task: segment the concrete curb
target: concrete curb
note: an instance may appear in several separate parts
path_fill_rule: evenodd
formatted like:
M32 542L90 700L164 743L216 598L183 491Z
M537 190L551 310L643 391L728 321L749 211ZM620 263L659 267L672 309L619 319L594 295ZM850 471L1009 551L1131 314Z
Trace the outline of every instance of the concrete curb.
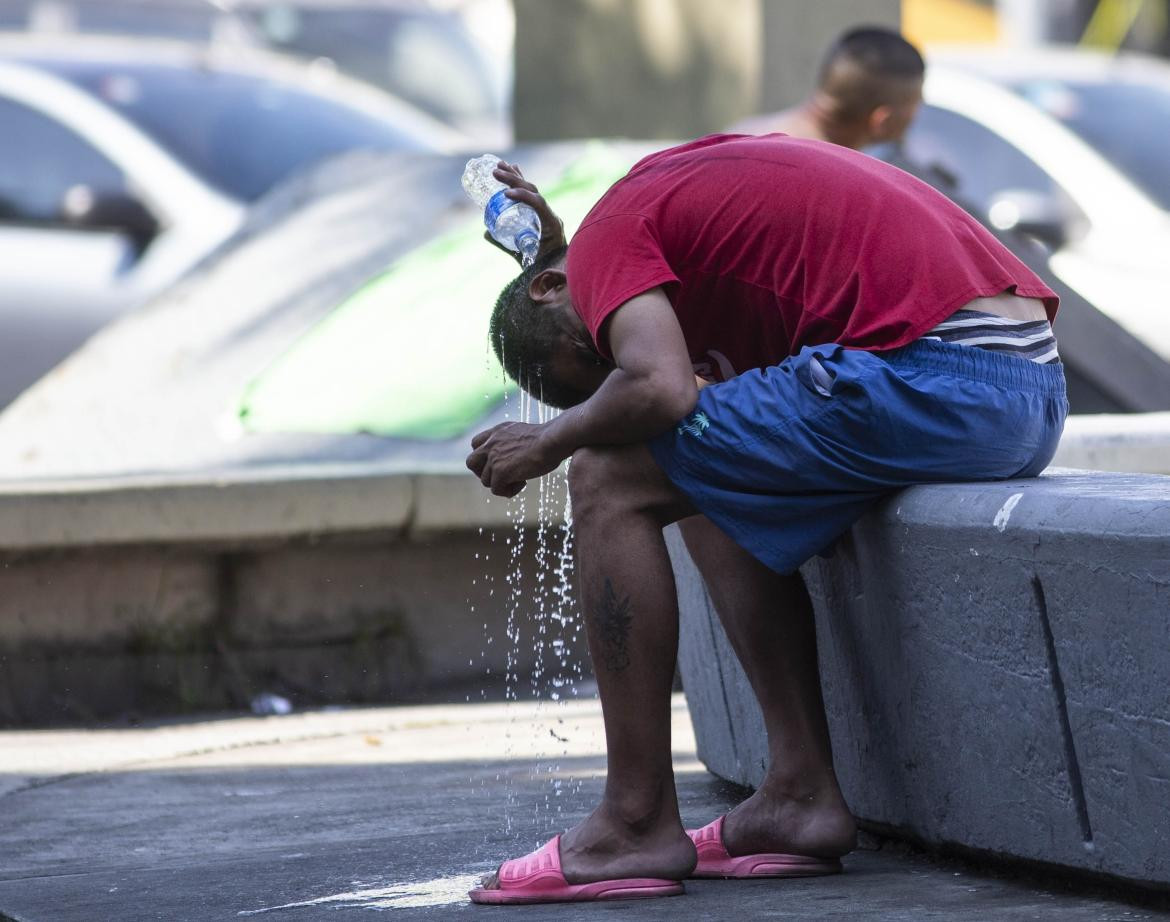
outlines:
M1165 887L1170 883L1170 583L1170 479L1063 471L1031 481L919 487L901 492L858 523L829 560L816 560L803 569L816 605L823 682L838 775L852 809L860 818L937 845L947 844ZM670 538L683 615L680 663L701 759L714 773L741 784L757 785L763 776L766 749L761 715L678 535Z
M1170 412L1149 413L1085 415L1069 417L1053 464L1060 467L1138 473L1170 474Z
M461 467L424 473L363 465L269 468L255 474L233 471L230 476L197 475L93 480L0 483L0 549L9 551L136 544L253 541L353 532L390 531L409 536L450 529L539 524L539 505L533 495L522 503L492 498L471 474ZM565 500L564 477L549 478L544 500L560 519Z

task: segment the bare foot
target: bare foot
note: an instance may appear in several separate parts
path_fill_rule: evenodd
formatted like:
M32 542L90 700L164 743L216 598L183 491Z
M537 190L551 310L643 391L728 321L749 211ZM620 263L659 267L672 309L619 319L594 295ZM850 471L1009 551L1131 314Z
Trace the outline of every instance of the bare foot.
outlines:
M789 792L781 792L766 782L754 794L728 814L723 826L724 845L730 855L737 856L761 853L780 853L822 857L839 857L851 851L856 845L856 824L838 791L813 792L795 797Z
M605 880L632 878L684 879L693 871L697 858L694 845L676 818L629 823L618 820L604 804L583 822L562 835L560 846L562 869L568 884L579 884ZM498 872L484 878L481 885L486 889L498 889Z

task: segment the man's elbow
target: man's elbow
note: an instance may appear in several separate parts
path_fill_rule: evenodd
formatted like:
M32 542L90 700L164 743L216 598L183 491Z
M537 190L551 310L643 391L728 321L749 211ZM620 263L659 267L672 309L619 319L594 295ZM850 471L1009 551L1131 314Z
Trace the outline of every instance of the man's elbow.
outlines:
M668 427L691 414L698 400L698 388L692 374L683 379L664 382L656 387L655 413L663 427Z

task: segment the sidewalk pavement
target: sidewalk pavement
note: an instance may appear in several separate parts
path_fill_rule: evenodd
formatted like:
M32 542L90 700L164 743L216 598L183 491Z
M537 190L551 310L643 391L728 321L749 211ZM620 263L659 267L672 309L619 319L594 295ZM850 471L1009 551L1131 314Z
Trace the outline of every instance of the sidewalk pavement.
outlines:
M576 821L595 803L604 782L603 728L596 699L570 701L334 710L267 718L237 717L183 721L129 729L0 732L0 919L39 922L272 920L294 922L371 918L369 910L387 911L396 920L465 918L543 920L668 920L683 912L694 919L861 920L1061 920L1065 922L1136 922L1170 915L1083 889L1070 892L981 872L972 866L936 861L874 842L845 859L847 873L833 878L750 882L688 881L686 897L595 906L475 907L464 896L477 877ZM733 805L740 793L710 776L697 761L685 703L679 695L673 705L675 762L684 822L698 826Z

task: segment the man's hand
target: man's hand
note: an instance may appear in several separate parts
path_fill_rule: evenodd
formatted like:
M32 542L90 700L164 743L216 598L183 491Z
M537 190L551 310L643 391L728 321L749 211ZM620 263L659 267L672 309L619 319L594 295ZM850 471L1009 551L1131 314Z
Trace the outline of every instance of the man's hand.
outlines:
M540 439L544 426L514 422L501 424L477 434L472 439L472 451L466 461L468 467L494 495L506 497L515 496L523 489L527 481L544 475L555 469L564 458L551 456Z
M505 194L510 199L527 204L533 208L540 220L541 236L537 258L566 244L563 223L552 210L535 185L524 178L518 164L510 164L501 160L492 175L509 187ZM519 261L521 255L505 248L486 232L484 236L487 241Z

